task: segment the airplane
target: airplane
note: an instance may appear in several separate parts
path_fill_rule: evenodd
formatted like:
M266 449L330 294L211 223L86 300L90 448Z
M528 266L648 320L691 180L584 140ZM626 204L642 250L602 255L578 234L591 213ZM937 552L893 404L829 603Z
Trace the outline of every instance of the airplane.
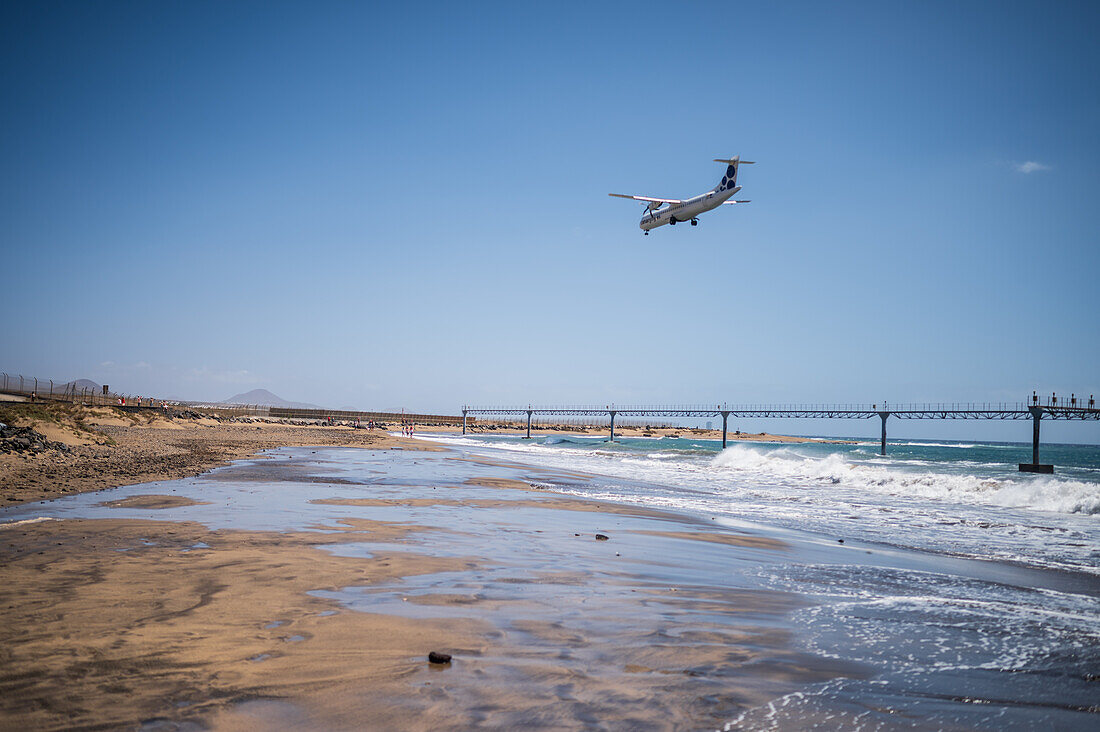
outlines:
M665 224L674 225L679 222L690 221L692 226L698 225L698 215L721 206L751 202L747 200L728 200L742 189L736 185L738 169L740 164L754 164L754 162L740 160L740 156L735 156L731 159L717 159L713 161L727 164L726 172L718 185L712 190L689 199L672 199L611 193L608 196L631 199L646 202L646 211L639 224L646 236L653 229Z

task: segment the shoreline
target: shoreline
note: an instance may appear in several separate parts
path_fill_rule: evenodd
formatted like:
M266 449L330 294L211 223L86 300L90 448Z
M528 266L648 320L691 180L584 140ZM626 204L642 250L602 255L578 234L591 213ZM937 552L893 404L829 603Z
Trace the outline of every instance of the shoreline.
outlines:
M616 437L640 438L671 438L721 440L721 429L656 427L649 429L629 426L625 427L615 426ZM727 441L733 442L846 444L857 444L852 440L782 435L763 432L749 433L731 430L727 434ZM597 437L609 435L610 427L577 427L565 425L532 425L531 435L573 435L583 437ZM488 425L476 424L467 427L467 434L480 435L502 434L513 435L526 434L526 427L493 423ZM417 425L416 432L428 434L435 433L461 434L461 429L453 426Z
M236 460L252 457L263 451L283 447L308 446L344 446L377 449L433 450L442 448L429 441L393 435L385 429L352 428L344 424L306 424L301 420L260 417L211 418L199 416L167 418L157 413L136 414L108 407L10 403L0 404L0 421L18 428L29 427L45 439L44 448L19 452L0 452L0 507L140 483L196 476ZM628 427L615 430L618 437L679 437L691 439L720 439L721 433L715 430ZM766 434L728 433L729 442L850 444L844 441ZM603 428L539 428L532 434L594 436L608 434ZM417 435L460 434L460 430L451 426L417 425ZM488 429L480 424L471 434L525 434L525 429L506 427Z
M24 523L0 524L4 617L0 630L0 723L29 727L177 725L247 729L384 727L416 730L455 727L583 729L599 719L606 728L717 728L737 714L809 683L863 675L863 668L795 650L785 615L806 602L797 595L732 583L728 570L789 557L791 547L769 535L721 527L676 513L587 500L536 489L539 468L465 460L451 452L283 448L268 458L240 460L196 478L133 486L3 510L4 519L23 517ZM426 662L430 650L455 654L445 667Z

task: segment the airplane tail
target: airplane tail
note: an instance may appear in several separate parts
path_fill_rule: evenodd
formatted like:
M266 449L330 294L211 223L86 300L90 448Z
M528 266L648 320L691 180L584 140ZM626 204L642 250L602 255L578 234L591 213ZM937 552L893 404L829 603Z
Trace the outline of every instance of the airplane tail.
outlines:
M720 192L736 188L737 184L736 182L739 165L744 164L754 164L754 161L745 161L741 160L739 155L729 159L714 159L714 162L726 163L728 166L724 175L716 190Z

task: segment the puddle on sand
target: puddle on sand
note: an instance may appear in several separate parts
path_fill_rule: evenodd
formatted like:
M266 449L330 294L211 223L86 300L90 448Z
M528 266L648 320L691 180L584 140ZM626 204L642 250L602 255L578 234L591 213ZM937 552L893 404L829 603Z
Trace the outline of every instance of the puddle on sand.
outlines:
M295 729L308 729L312 727L309 717L297 706L287 701L271 699L253 699L240 702L218 712L212 720L211 729L280 729L284 730Z
M266 454L288 460L255 459L239 461L194 478L147 483L17 506L0 511L0 521L59 519L121 519L197 521L211 529L231 529L267 531L308 531L346 519L363 518L414 523L440 515L432 506L402 506L397 503L414 496L422 499L441 500L442 488L461 487L460 493L447 492L451 501L476 498L500 501L531 499L530 493L466 485L467 480L486 476L555 484L549 473L536 468L489 466L453 457L453 453L378 451L347 448L332 448L310 451L299 448L282 448ZM154 509L124 503L128 497L172 493L196 503ZM353 500L361 497L393 501L396 505L368 507L311 503L323 499Z

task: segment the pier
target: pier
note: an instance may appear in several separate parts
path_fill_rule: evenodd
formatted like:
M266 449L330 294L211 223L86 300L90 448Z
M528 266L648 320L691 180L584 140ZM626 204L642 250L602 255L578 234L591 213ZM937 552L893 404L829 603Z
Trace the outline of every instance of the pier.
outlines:
M1100 421L1100 412L1091 394L1087 402L1073 394L1067 399L1053 394L1042 399L1035 392L1027 402L990 404L963 403L906 405L870 404L840 405L762 405L618 406L614 405L590 406L462 407L462 431L466 434L468 416L497 417L526 417L526 439L531 437L531 421L533 416L597 416L610 418L610 440L615 441L615 417L722 417L722 447L727 447L728 418L871 419L878 417L881 421L880 454L886 455L887 423L890 418L905 419L1033 420L1033 450L1031 463L1019 463L1019 470L1023 472L1053 473L1053 465L1039 463L1040 427L1042 420L1087 420Z

